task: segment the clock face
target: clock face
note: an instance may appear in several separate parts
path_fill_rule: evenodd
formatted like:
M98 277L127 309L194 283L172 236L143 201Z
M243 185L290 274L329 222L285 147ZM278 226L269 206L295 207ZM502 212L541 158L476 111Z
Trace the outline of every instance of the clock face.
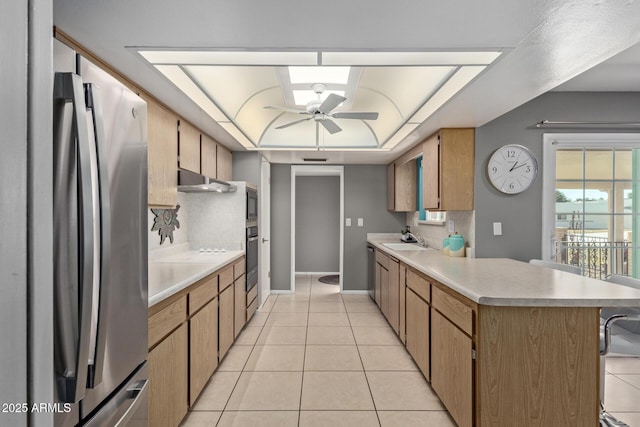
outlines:
M536 159L527 148L519 145L505 145L494 152L489 159L487 166L488 177L492 185L501 192L507 194L516 194L524 191L529 188L536 179L538 168Z

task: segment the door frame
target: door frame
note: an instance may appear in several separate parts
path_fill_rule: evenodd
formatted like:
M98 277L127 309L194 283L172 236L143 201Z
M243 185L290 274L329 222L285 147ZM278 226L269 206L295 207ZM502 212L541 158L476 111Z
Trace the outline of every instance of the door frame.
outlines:
M270 233L271 210L270 203L270 164L263 156L259 156L260 166L259 205L259 215L258 219L259 225L259 236L260 240L259 251L259 267L258 294L258 308L261 308L271 292L270 273Z
M295 235L296 221L296 176L339 176L340 182L340 193L339 197L340 201L339 214L340 219L339 232L339 287L341 294L343 290L344 235L344 166L338 165L292 165L291 170L291 268L290 288L292 293L295 292Z
M555 237L555 193L556 171L556 150L562 148L579 148L583 147L592 148L613 148L640 148L640 134L636 133L545 133L543 136L542 215L541 251L543 260L554 261L552 248Z

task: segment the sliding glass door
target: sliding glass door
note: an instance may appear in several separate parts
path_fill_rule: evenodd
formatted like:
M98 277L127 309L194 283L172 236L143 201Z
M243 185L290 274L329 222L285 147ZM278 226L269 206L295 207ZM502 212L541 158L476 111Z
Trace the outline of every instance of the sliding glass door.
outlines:
M596 278L604 278L611 274L638 276L640 269L633 260L637 258L640 241L636 233L639 222L640 156L640 136L624 134L594 134L584 135L556 134L545 136L545 162L543 200L543 228L543 255L546 259L581 267L585 275Z

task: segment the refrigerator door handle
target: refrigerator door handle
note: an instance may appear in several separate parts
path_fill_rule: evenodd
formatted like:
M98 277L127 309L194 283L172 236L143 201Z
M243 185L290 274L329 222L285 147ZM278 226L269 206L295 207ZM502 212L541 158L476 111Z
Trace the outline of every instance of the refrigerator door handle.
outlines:
M93 266L94 247L92 189L89 148L90 144L82 81L78 75L71 73L59 73L56 78L59 99L71 101L73 108L73 126L77 140L77 157L76 162L78 178L78 192L77 214L79 222L77 240L80 247L77 274L77 281L72 279L76 271L65 271L69 276L62 275L57 279L62 282L67 281L77 285L78 307L77 316L73 312L73 307L57 307L58 314L66 317L65 310L70 310L72 324L76 324L72 329L60 328L59 333L63 335L62 342L73 347L59 350L66 356L62 368L64 392L62 398L69 403L76 403L83 398L86 390L90 341L89 326L92 314ZM67 283L58 283L58 292L62 293L69 292ZM71 302L70 298L62 296L60 301ZM73 217L77 212L69 212ZM72 337L64 336L71 333Z
M82 426L84 427L123 427L127 426L143 404L148 404L149 380L145 379L134 382L133 386L130 383L127 388L115 396L102 407L103 408Z
M93 388L102 382L104 367L107 327L107 322L101 317L108 312L107 308L108 300L107 292L109 288L111 256L111 222L108 167L108 163L106 155L106 135L104 127L100 90L98 86L91 84L85 84L86 105L91 114L95 139L95 149L97 164L97 169L100 225L99 230L100 251L98 285L94 291L92 300L93 308L93 314L90 327L92 336L91 342L95 344L94 351L93 363L90 367L87 386Z

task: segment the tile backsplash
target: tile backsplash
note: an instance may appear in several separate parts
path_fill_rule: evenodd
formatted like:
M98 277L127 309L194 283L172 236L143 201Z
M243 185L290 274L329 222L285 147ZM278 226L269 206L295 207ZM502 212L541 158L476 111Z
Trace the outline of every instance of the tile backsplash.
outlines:
M443 239L449 235L447 224L440 225L422 224L414 225L418 212L409 212L407 215L407 225L410 225L412 231L421 235L425 240L428 246L441 250ZM465 238L467 248L475 248L475 211L447 211L447 221L454 220L455 230ZM473 250L468 252L470 257L474 252Z

